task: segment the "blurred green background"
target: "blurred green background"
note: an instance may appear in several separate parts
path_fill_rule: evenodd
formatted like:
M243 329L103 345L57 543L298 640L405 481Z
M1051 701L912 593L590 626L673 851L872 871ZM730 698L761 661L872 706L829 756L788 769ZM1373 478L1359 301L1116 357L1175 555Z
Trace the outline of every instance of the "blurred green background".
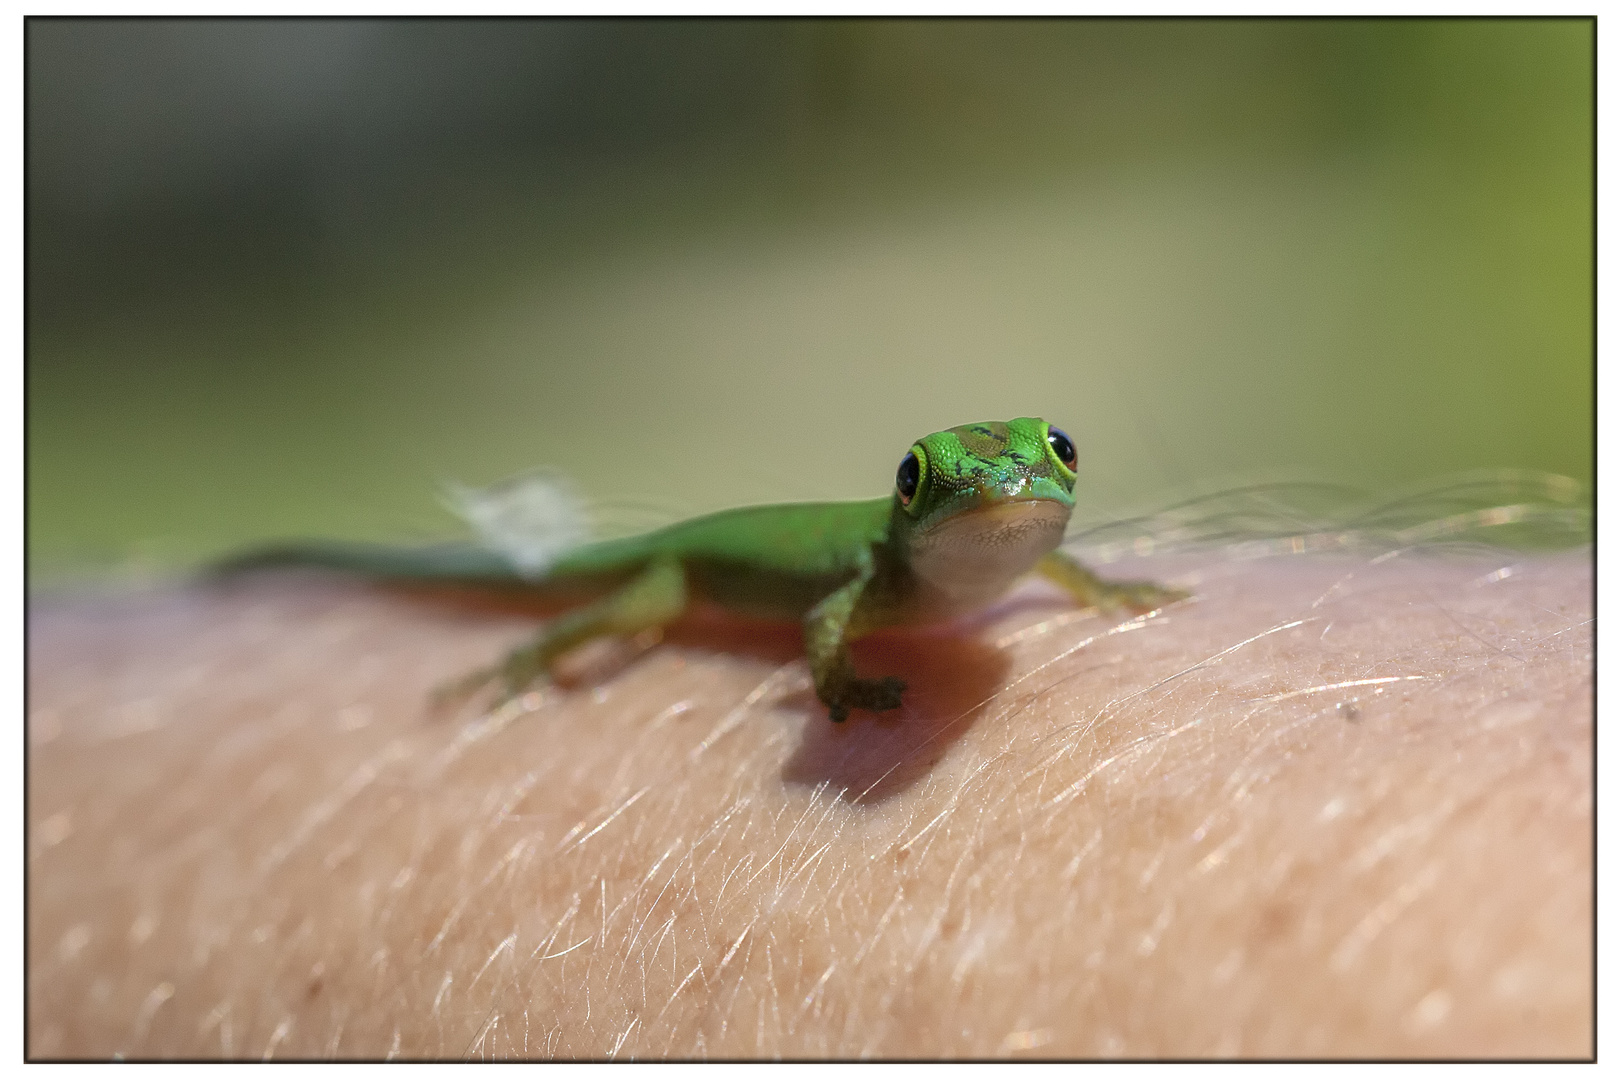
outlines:
M28 530L33 578L180 565L256 539L304 535L411 539L457 530L439 495L446 480L484 483L539 463L563 467L622 525L746 502L881 495L914 436L971 420L1040 414L1068 428L1082 453L1082 514L1093 520L1259 477L1321 478L1379 492L1472 468L1511 466L1593 479L1593 21L140 21L34 20L28 22Z

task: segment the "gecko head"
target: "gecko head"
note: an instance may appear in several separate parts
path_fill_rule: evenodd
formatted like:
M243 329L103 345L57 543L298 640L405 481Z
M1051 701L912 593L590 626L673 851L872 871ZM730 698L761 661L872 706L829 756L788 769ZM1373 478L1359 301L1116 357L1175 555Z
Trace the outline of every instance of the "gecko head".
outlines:
M1059 544L1074 505L1076 450L1068 435L1040 418L970 424L930 434L913 445L897 469L893 511L894 534L907 545L911 564L920 576L943 585L969 586L977 582L988 590L1029 570L1037 560Z

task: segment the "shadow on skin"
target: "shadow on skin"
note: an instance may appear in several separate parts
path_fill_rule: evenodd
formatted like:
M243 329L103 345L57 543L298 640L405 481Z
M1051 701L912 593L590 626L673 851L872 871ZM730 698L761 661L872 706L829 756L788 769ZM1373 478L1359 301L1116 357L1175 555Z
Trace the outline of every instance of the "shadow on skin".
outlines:
M1009 675L1011 655L977 639L974 622L931 631L880 631L854 643L851 649L857 673L867 677L899 676L907 685L901 710L883 713L856 709L842 725L830 722L826 706L808 689L776 701L777 706L805 714L802 743L782 769L785 781L814 787L825 782L848 802L874 805L904 792L922 779L951 746L968 732ZM664 644L749 657L779 666L804 657L802 632L797 623L746 618L709 605L699 605L665 629L659 640ZM621 639L601 639L586 644L561 658L554 675L559 686L583 689L606 681L634 662L641 649ZM436 600L456 602L473 610L542 616L555 614L561 606L529 597L441 590L432 594Z
M883 714L856 709L842 725L830 722L825 707L809 689L777 701L777 705L805 714L804 740L782 770L785 781L812 787L825 782L848 802L867 805L882 802L914 786L983 713L989 700L1006 681L1011 665L1010 655L977 638L979 619L945 629L880 631L852 644L857 673L867 677L894 675L907 683L901 710ZM559 687L581 691L607 681L632 664L652 642L749 657L779 666L804 657L802 631L796 623L745 618L709 605L698 605L658 636L639 645L617 638L589 642L560 658L554 676ZM383 591L475 615L552 617L572 606L566 600L509 590L432 586L382 586ZM998 606L997 612L1044 602L1037 597Z
M989 700L1004 683L1012 662L1008 654L972 637L934 633L885 632L863 639L853 646L857 671L865 676L896 675L908 683L901 711L880 714L857 710L842 725L828 722L825 708L808 693L804 695L808 717L800 747L785 765L782 774L788 782L813 786L826 782L848 802L873 805L903 792L921 780L956 741L964 736L986 709Z
M804 656L802 629L794 622L745 618L708 605L698 605L665 630L661 640L672 644L715 652L746 656L780 665Z

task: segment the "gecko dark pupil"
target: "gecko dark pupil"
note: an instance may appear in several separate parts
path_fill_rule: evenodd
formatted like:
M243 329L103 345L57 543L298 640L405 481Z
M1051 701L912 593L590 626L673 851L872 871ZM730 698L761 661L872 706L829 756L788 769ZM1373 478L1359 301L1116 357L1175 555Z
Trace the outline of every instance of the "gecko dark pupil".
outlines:
M897 471L896 484L897 490L903 501L910 501L915 494L918 486L920 475L920 467L917 457L912 453L908 453L903 459Z
M1067 467L1073 469L1076 464L1076 451L1072 442L1065 432L1055 427L1050 427L1047 439L1056 456Z

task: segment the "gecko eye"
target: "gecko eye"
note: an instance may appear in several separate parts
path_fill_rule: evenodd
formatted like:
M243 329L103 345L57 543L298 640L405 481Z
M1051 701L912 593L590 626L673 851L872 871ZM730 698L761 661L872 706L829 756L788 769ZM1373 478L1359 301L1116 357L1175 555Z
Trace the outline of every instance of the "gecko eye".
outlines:
M1056 427L1049 427L1047 439L1049 445L1060 462L1073 471L1077 463L1076 450L1071 440L1065 432Z
M916 454L909 452L903 459L898 468L896 478L896 488L903 505L909 504L917 490L920 478L920 465Z

